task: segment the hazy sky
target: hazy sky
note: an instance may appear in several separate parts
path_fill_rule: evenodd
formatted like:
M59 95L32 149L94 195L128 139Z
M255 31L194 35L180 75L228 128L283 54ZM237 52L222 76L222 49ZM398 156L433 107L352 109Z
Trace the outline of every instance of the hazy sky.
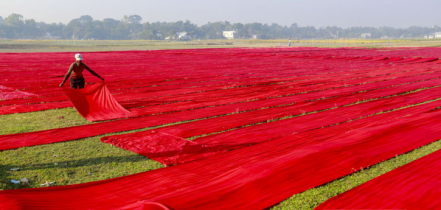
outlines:
M290 25L295 22L301 26L335 26L347 28L353 26L369 26L373 27L388 26L403 28L411 26L431 26L436 25L441 26L441 0L303 0L197 0L68 0L0 0L0 15L4 18L13 13L17 13L23 15L25 19L34 19L38 22L43 21L47 23L60 22L67 23L71 20L82 15L91 15L94 19L101 20L105 18L121 19L125 15L137 14L143 18L143 22L151 22L162 21L169 22L181 20L188 20L200 26L208 22L223 21L247 23L255 22L266 23L277 23L283 25Z

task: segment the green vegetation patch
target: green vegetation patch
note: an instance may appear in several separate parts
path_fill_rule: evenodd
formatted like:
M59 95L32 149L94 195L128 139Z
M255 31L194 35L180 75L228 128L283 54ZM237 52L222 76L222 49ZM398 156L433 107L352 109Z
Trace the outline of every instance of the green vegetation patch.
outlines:
M48 187L40 184L54 182L53 185L62 185L77 184L119 177L165 167L160 163L149 159L143 156L100 141L101 136L103 135L84 139L22 148L12 150L0 151L0 190L25 188ZM80 116L74 108L66 108L64 109L56 109L37 112L23 113L0 116L0 122L3 126L0 132L0 135L29 132L43 130L89 124L92 124ZM29 184L13 184L10 180L20 180L26 178L30 180ZM118 133L120 134L140 131L146 129L139 129L131 131Z
M62 185L77 184L119 177L151 170L163 167L163 165L138 154L119 148L109 144L102 143L99 136L80 140L63 142L60 143L21 148L13 150L8 150L0 152L0 190L23 188L47 187L47 185L40 185L48 182L54 182L53 185ZM25 177L30 180L29 184L13 184L11 180L20 180Z
M86 120L73 108L66 108L62 109L55 109L43 111L26 113L22 113L6 115L0 115L0 125L2 125L0 131L0 135L29 132L33 131L46 130L50 129L57 128L67 127L81 125L90 124L92 123Z

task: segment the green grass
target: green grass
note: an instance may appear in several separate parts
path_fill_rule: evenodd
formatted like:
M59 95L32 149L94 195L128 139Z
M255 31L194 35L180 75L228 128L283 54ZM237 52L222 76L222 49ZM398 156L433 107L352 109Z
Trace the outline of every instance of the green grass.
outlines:
M54 144L43 145L0 152L1 165L0 163L0 190L33 187L42 187L38 184L49 182L56 182L56 185L62 185L75 184L103 180L147 171L163 167L161 164L129 151L124 150L109 144L102 143L99 136L75 141L71 141ZM23 186L11 183L12 178L18 180L25 177L30 179L30 185ZM13 168L20 168L16 171L9 171ZM87 175L90 171L91 175Z
M98 136L79 140L21 148L13 150L0 151L0 189L33 188L38 187L45 182L56 182L56 185L62 185L75 184L108 179L142 172L164 167L162 164L137 154L100 141L101 136ZM1 134L7 134L27 132L79 125L90 124L83 118L72 108L65 109L50 110L44 111L0 116L0 123L6 127L1 129ZM19 180L23 178L27 178L31 180L30 184L24 186L10 183L12 179ZM16 171L10 171L14 168L20 168ZM59 119L62 115L64 118ZM91 175L87 175L90 171Z
M58 128L74 126L80 125L91 124L91 123L78 114L74 108L67 108L63 109L57 109L21 114L16 114L4 115L0 116L0 125L2 125L0 131L0 135L18 133L22 133L41 130L45 130L54 128Z
M72 52L101 51L147 50L172 49L216 48L249 47L279 47L279 44L286 47L288 44L288 39L267 40L241 39L227 40L223 38L218 40L167 41L163 40L0 40L0 52ZM370 48L387 47L435 47L441 45L441 40L436 40L396 39L391 41L391 45L389 45L389 40L357 39L350 39L326 40L292 40L292 47L324 47L328 48L345 47L366 47Z

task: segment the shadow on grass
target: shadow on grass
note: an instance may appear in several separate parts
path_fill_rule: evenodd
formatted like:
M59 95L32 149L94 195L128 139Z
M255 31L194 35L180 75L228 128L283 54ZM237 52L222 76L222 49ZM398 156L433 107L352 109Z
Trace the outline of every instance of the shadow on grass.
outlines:
M145 161L145 157L144 156L136 155L129 155L127 156L105 157L100 157L84 159L76 160L62 161L58 161L54 160L53 162L49 163L39 164L27 165L23 165L20 167L20 171L29 170L43 169L58 168L67 168L78 167L89 166L106 163L111 163L116 162L120 163L127 162L132 162ZM2 172L0 172L0 176L2 176Z
M127 156L106 157L102 157L83 159L77 160L59 161L59 162L53 159L52 158L53 162L41 164L37 164L27 165L24 163L20 165L0 164L0 190L16 189L23 188L27 188L30 186L23 186L20 184L12 184L11 181L13 179L19 179L20 177L13 171L10 170L14 168L19 168L18 171L26 171L46 169L70 169L78 167L91 166L100 164L113 163L117 162L117 163L145 161L146 157L139 155L129 155ZM32 181L36 179L29 174L26 178L31 178Z
M11 184L12 177L13 177L12 171L9 169L13 168L13 166L6 164L0 164L0 190L9 189L16 189L20 186L18 185L11 185L15 187L12 188L7 186Z

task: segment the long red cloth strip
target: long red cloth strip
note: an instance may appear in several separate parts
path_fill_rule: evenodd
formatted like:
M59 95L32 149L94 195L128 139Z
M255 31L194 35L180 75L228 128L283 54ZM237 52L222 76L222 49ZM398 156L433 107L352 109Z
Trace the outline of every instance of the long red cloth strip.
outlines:
M268 140L277 136L289 135L289 134L297 132L300 130L313 129L315 124L304 123L309 119L310 121L312 118L325 119L335 123L352 119L363 116L361 113L372 114L374 113L404 106L414 103L419 103L441 97L440 88L437 88L414 93L407 95L403 95L391 98L388 100L384 99L379 101L378 103L374 101L353 106L345 107L345 109L339 108L332 111L337 115L335 116L326 116L326 118L322 118L322 115L328 112L312 114L300 117L283 120L279 120L274 122L251 126L229 132L221 133L203 137L197 139L197 143L205 144L218 142L220 143L227 144L224 139L236 139L242 144L246 143L251 144ZM311 107L305 107L305 110L309 112ZM237 142L230 142L229 144L237 144ZM382 106L381 102L385 102Z
M57 108L64 107L60 105L62 104L58 104L56 105L55 105L51 107L45 107L47 108L40 107L42 108L37 110L42 110L50 108ZM39 89L38 89L35 91L39 90L37 91L45 90L45 88L40 88L43 86L39 85ZM148 80L142 80L140 81L147 82L151 82ZM48 91L49 93L53 93L53 91L51 92L52 91ZM192 78L195 79L199 79L197 78ZM321 56L317 56L315 57L319 57ZM38 100L37 101L39 104ZM133 53L132 51L131 53ZM256 74L255 72L254 74ZM159 82L158 80L157 82ZM125 83L127 83L126 81Z
M330 199L316 208L317 210L324 209L428 209L441 209L441 150L438 151L389 172L370 181L344 193Z
M365 55L371 55L387 54L390 56L394 54L403 57L411 57L415 55L439 56L437 49L423 48L418 49L408 49L401 51L392 51L386 52L382 51L354 49L318 50L299 49L291 50L278 49L277 51L266 49L254 49L250 50L244 49L228 49L206 50L181 50L177 53L168 51L142 52L123 52L101 53L90 53L93 57L95 62L114 57L120 57L123 53L126 59L119 59L120 63L126 66L128 60L133 64L124 72L131 72L126 75L119 73L118 78L125 79L131 78L128 75L136 76L133 78L138 78L142 74L138 71L134 71L135 67L142 66L143 62L151 64L152 59L156 60L160 56L182 62L176 69L188 68L189 64L181 61L187 60L188 56L192 56L191 62L196 61L203 65L205 60L210 65L209 59L216 59L219 63L219 56L225 56L229 57L228 64L234 63L236 65L240 65L239 59L230 60L241 53L245 58L249 58L250 52L255 53L256 56L265 58L267 55L273 55L273 53L299 55L297 54L307 52L307 56L317 58L330 55L340 54L347 57ZM45 68L44 70L40 69L42 63L51 62L58 62L65 59L69 54L67 53L58 53L44 54L44 58L38 52L33 54L1 54L5 59L1 63L0 67L5 80L1 83L7 83L16 87L21 87L26 86L33 89L31 91L44 91L51 94L51 91L46 91L49 83L55 81L59 76L59 72ZM34 82L30 82L26 84L18 83L16 77L11 77L21 71L26 71L30 78L35 78ZM149 71L148 74L152 74L159 75L159 72L167 72L162 68L156 68L162 71ZM271 64L267 61L279 61L272 56L269 56L270 60L262 61L266 64ZM35 57L47 59L30 62ZM25 56L29 62L19 62ZM118 73L113 69L107 71L111 74ZM155 66L169 67L170 65L160 64ZM12 65L20 67L18 68L7 68ZM38 69L38 74L34 73L33 69ZM173 71L174 69L169 70L175 74L180 72ZM252 62L247 64L250 66L256 62ZM183 71L187 76L189 71ZM49 84L53 87L57 85ZM233 72L238 70L235 68ZM164 75L170 76L168 73Z
M290 113L296 114L296 106L283 107L233 115L160 128L153 131L147 131L120 135L108 136L101 139L103 142L112 144L137 153L167 165L175 165L207 157L213 154L244 147L284 136L293 133L297 133L343 122L351 118L366 116L389 109L395 109L415 103L419 103L440 97L439 88L428 90L401 96L397 98L394 97L336 109L317 114L313 114L259 125L211 136L196 139L194 142L202 147L196 153L192 148L181 146L187 140L179 138L175 142L165 141L163 137L156 133L164 133L185 138L204 134L217 132L254 123L261 122L274 116L283 117L284 111L287 117ZM321 110L320 103L314 103L311 106ZM333 103L323 103L331 108ZM162 148L157 151L151 149L153 147ZM343 98L346 100L350 103L350 99Z
M135 135L125 136L113 136L109 138L103 138L102 141L106 143L112 144L121 148L132 151L164 164L167 165L174 165L195 160L204 158L221 152L225 152L228 150L221 148L217 149L214 145L203 145L193 141L189 141L180 137L165 133L153 131L147 131L145 132L140 132Z
M288 103L311 100L319 98L325 95L337 94L337 96L347 94L355 96L355 101L366 99L357 97L358 94L353 95L353 91L369 90L369 88L380 88L378 83L369 84L345 88L348 91L344 91L337 89L328 90L328 91L277 98L249 102L216 107L211 107L200 110L198 109L176 113L172 113L115 121L89 125L79 126L26 133L6 135L0 136L0 150L3 150L16 148L71 140L99 135L105 134L111 132L118 132L142 128L186 120L201 118L247 110L251 110L263 107L271 106L275 106ZM384 96L414 89L421 86L432 86L440 83L435 80L428 80L421 83L413 83L402 87L398 86L394 88L376 91L383 94L373 97ZM405 78L380 83L386 87L401 82L409 82L416 78ZM428 79L432 75L425 75L417 78ZM312 106L308 111L318 110ZM302 107L303 111L306 107Z
M91 122L123 118L134 116L132 113L125 109L115 100L106 87L105 82L97 84L88 86L83 89L79 89L63 88L63 89L67 95L78 112L86 119Z
M59 103L49 104L38 104L30 106L26 106L20 105L16 106L4 107L0 108L0 113L4 114L15 113L30 111L35 111L48 109L65 107L69 106L69 103L57 102ZM39 100L37 99L33 100L32 98L25 103L29 103L30 101L34 101L33 103L37 102ZM130 100L134 100L137 97L139 97L139 93L134 95L135 98L131 98ZM58 99L54 98L52 100L63 100L62 98L58 97ZM130 96L125 94L124 98L128 99ZM44 100L51 100L51 97L46 99L42 99ZM16 102L12 102L10 103L14 103Z
M265 87L253 87L257 85L262 86L267 86L267 83L274 82L276 81L265 81L260 83L253 82L249 82L241 85L247 85L252 87L242 87L231 89L225 89L225 85L202 87L198 88L194 88L180 89L179 86L169 90L164 91L160 91L162 88L156 88L156 91L140 92L134 90L130 91L136 93L131 93L122 95L117 95L115 96L119 101L124 100L136 100L142 98L146 99L147 98L157 97L163 95L173 95L168 98L173 97L174 100L178 100L176 95L182 95L181 98L189 99L188 93L196 93L189 96L193 98L197 98L201 95L205 96L210 93L205 92L199 93L197 92L204 91L212 91L211 94L216 96L223 95L226 93L231 93L245 91L251 92L256 92L260 89L267 89L271 86ZM39 104L39 99L30 100L26 100L26 103L33 101L33 103L38 102L38 104L24 105L21 104L12 106L0 107L0 114L22 113L32 111L38 111L56 108L70 107L70 103L62 102L64 101L59 102L58 101L63 99L59 97L55 98L53 97L46 99L50 101L53 100L58 102L53 103L47 103ZM289 84L282 84L280 85L272 85L277 87L292 86ZM338 82L340 81L335 81L328 77L324 82ZM372 77L372 72L365 71L365 75ZM319 86L321 81L311 81ZM155 100L165 101L165 98L159 98ZM294 83L300 85L298 81ZM234 86L239 86L239 84L234 84ZM348 77L352 78L353 76ZM306 85L305 83L302 85Z
M39 131L21 134L15 134L0 136L0 150L11 149L25 146L29 146L70 140L98 135L113 132L117 132L134 129L174 122L212 116L220 114L225 114L241 110L253 109L268 106L274 106L289 102L300 100L306 100L317 99L323 95L320 93L314 93L310 96L300 97L303 95L296 95L291 97L281 98L275 98L265 101L257 101L232 105L206 108L202 110L193 110L185 112L165 114L121 121L107 122L98 124L79 126L67 128L54 129L45 131ZM429 80L421 83L421 85L430 86L438 82ZM349 94L351 90L365 90L362 85L349 88ZM343 92L339 90L329 90L328 92L335 94L343 94ZM371 88L376 87L378 88L377 84L368 84L367 86ZM417 83L410 84L410 91L414 85L420 85ZM397 87L392 89L400 90L405 91L407 90ZM407 79L397 81L403 82L412 81ZM384 85L391 85L393 81L389 81ZM382 92L386 94L391 93L390 91ZM423 76L425 79L427 76Z
M441 138L441 127L433 126L441 116L441 110L428 111L441 105L438 101L355 121L350 124L344 124L285 137L226 153L215 155L206 159L124 177L76 185L34 189L25 189L0 191L0 207L6 209L88 209L122 209L143 200L157 202L173 209L263 209L275 204L295 194L317 186L354 172L362 167L366 167L437 140Z

